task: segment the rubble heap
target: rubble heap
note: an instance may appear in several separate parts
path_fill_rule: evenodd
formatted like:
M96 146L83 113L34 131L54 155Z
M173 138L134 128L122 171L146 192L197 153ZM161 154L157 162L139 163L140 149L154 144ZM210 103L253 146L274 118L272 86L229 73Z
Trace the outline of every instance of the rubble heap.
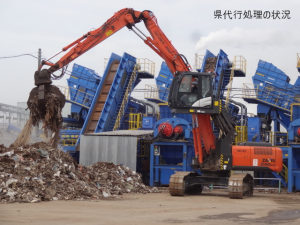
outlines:
M205 68L204 72L214 72L216 66L217 58L218 57L209 57L211 58L207 58L206 61Z
M106 162L99 162L88 167L78 165L76 161L68 154L45 143L41 142L28 146L28 145L16 148L12 146L9 149L0 144L0 203L17 202L37 202L51 200L82 200L87 199L92 200L107 197L116 197L124 193L135 192L145 193L154 192L158 192L157 188L150 189L143 184L141 175L124 166Z

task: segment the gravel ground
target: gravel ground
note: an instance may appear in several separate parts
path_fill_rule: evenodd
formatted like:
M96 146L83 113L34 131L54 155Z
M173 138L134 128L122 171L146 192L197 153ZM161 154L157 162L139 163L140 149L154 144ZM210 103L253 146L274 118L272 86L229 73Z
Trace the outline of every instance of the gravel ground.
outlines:
M116 199L111 199L92 201L52 201L35 204L18 203L10 204L0 204L0 224L70 224L74 225L79 224L132 224L144 225L157 224L225 224L253 224L257 225L262 224L300 224L300 195L281 194L269 193L254 193L253 197L242 199L228 199L226 190L219 190L215 189L213 192L206 190L200 195L195 196L173 197L169 195L168 190L164 190L160 193L145 194L137 193L131 193L125 194Z

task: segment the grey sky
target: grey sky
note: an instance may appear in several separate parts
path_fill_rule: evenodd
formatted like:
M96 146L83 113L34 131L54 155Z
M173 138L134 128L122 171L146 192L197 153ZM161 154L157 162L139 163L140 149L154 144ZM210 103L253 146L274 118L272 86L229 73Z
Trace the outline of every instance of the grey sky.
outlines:
M275 1L268 0L252 1L241 1L163 0L151 0L147 1L137 0L49 0L2 0L0 10L0 57L17 55L27 53L32 53L37 56L38 47L42 49L43 57L49 57L60 51L64 47L89 31L99 27L116 12L123 8L128 7L141 11L146 9L153 11L157 18L159 25L178 51L186 56L193 67L194 63L194 53L204 54L206 47L216 55L221 48L233 59L234 55L243 55L247 61L247 78L237 78L234 83L234 87L242 87L242 83L252 83L251 78L254 74L259 58L272 63L291 77L292 85L298 75L296 68L296 53L300 51L299 37L300 7L300 2L295 0ZM129 32L127 28L123 29L80 57L70 64L68 69L71 70L74 62L92 69L102 75L104 58L109 57L112 52L121 55L126 52L138 58L147 58L155 62L157 77L162 59L140 40L133 32ZM0 99L1 103L14 105L18 102L26 102L30 91L34 86L33 75L37 67L37 60L29 56L9 59L0 59L1 76L0 87L1 92ZM226 20L214 19L214 10L264 10L291 10L291 20L256 19ZM53 83L66 85L67 74L61 81L56 81ZM137 27L148 33L141 22ZM135 93L136 97L143 98L142 93ZM138 87L144 89L144 84L149 82L145 82ZM52 60L57 61L62 55Z

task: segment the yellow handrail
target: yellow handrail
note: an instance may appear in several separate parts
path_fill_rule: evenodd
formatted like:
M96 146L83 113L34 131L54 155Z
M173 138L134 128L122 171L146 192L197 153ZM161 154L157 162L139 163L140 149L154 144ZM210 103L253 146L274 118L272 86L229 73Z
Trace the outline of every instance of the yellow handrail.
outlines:
M133 72L132 72L127 88L125 92L121 106L113 129L114 130L120 129L119 128L121 124L121 120L122 118L125 114L125 107L127 104L129 100L129 94L131 93L133 84L136 78L136 73L137 65L136 65Z
M137 130L142 127L142 114L140 113L130 113L129 116L129 130Z
M202 67L204 56L205 55L201 55L195 54L195 68L196 70L200 70Z
M138 58L137 63L138 65L137 70L138 68L138 72L145 72L149 73L153 75L155 75L155 63L150 60L146 58Z
M235 139L235 145L237 145L237 144L242 142L246 142L248 138L247 133L247 126L236 126L236 129L237 135Z

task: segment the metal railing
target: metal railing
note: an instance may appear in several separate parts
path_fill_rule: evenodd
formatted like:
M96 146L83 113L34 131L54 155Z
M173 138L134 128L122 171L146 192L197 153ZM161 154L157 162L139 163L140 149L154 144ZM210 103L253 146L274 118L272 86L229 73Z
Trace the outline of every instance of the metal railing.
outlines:
M136 69L137 65L136 65L133 72L132 72L127 88L125 92L121 106L115 123L113 130L118 130L120 126L122 121L121 121L125 113L126 106L129 100L129 96L132 90L133 85L136 79Z
M167 97L169 93L169 88L163 87L164 86L154 85L150 85L146 84L145 87L144 98L147 99L154 99L158 100L162 102L167 102L159 98L160 94L166 96L166 100L168 97Z
M150 60L146 58L138 58L137 61L138 66L137 69L138 67L138 72L145 72L149 73L153 75L155 75L155 63Z
M109 60L109 58L104 58L104 72L107 66L107 64Z
M137 130L142 127L142 114L140 113L130 113L129 116L129 130Z
M195 54L195 70L200 70L202 67L204 56L205 55L201 55Z
M276 89L272 87L266 87L255 84L248 84L244 83L243 85L242 92L242 98L254 99L274 106L278 108L280 108L290 112L290 110L291 104L298 103L300 103L300 99L282 92L280 92Z
M233 79L234 75L234 71L237 70L241 71L245 73L246 73L246 61L244 57L240 55L241 56L234 56L234 60L232 65L230 77L229 82L227 86L227 90L225 103L225 107L228 108L229 105L230 95L232 87Z
M85 92L79 90L75 88L67 86L61 86L59 85L57 86L60 90L65 96L66 97L66 101L79 105L88 109L89 109L90 106L94 97L94 95L89 94Z
M264 187L260 188L254 188L254 190L258 190L260 189L264 190L271 189L278 189L278 192L280 195L281 191L281 178L252 178L255 180L276 180L280 181L278 183L278 188L262 188Z
M237 135L235 139L235 145L237 145L237 144L242 142L246 142L248 138L247 135L247 126L236 126L236 129Z
M265 142L273 144L271 145L274 146L273 133L272 131L265 131L263 135L263 140L261 141Z
M240 55L241 56L234 56L234 61L233 63L235 64L234 68L235 66L235 70L239 70L245 73L246 75L246 71L247 63L244 57Z
M62 141L62 145L65 146L75 146L77 142L77 139L63 139Z
M274 132L273 141L273 146L276 147L289 147L288 138L288 132Z

